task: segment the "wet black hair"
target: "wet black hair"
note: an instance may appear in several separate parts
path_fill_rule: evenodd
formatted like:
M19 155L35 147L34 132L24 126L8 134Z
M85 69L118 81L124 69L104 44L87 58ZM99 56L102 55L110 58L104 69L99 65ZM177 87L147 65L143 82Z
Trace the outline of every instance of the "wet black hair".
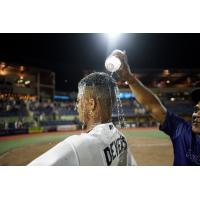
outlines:
M90 88L93 92L94 96L98 96L98 98L105 102L106 105L111 105L110 102L112 103L112 107L113 106L116 100L115 90L116 88L116 81L110 76L106 73L102 72L94 72L81 79L78 85L79 88L83 87Z
M93 73L92 73L80 80L79 85L78 84L79 88L81 86L100 86L104 87L108 86L111 87L115 87L116 85L116 83L114 79L106 73L102 72L95 72Z
M191 93L191 97L194 103L197 104L200 100L200 86L199 88L195 88Z

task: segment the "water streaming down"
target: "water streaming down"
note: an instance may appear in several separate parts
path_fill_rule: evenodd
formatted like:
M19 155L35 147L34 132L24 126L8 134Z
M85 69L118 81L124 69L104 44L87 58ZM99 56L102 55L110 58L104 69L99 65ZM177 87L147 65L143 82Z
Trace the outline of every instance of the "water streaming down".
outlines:
M124 113L123 108L122 102L120 98L120 95L119 88L120 87L116 86L115 91L115 93L117 101L118 118L120 127L122 128L126 127L125 128L127 127L127 123L126 122Z
M123 108L123 107L120 97L120 93L119 88L116 84L115 90L116 102L117 111L118 119L119 127L122 128L127 127L127 123L126 122L124 113ZM113 77L113 71L110 76L111 76L112 79Z
M92 127L93 127L101 123L102 123L102 113L95 113L91 110L86 109L87 105L86 98L85 100L86 94L86 88L88 88L90 92L88 94L91 92L97 99L102 99L102 100L99 101L102 102L103 99L106 100L108 92L108 91L109 86L104 85L108 82L109 85L109 81L107 80L105 80L104 74L99 72L100 73L93 73L82 79L79 83L79 88L78 95L79 101L81 98L81 103L79 111L80 112L79 115L81 117L82 125L82 130L84 127L85 129L87 124L85 117L88 116L90 120L90 123L92 120ZM100 88L105 88L108 90L101 90ZM94 116L94 114L96 114L99 116ZM106 92L104 93L103 91L104 91ZM90 112L88 113L85 112ZM105 94L105 98L104 96Z
M78 97L80 101L80 98L83 98L83 99L84 102L85 101L85 97L84 99L83 97L84 95L85 90L86 86L87 85L84 85L78 88ZM82 115L82 127L81 125L82 130L84 130L86 125L84 117L85 117L85 109L86 111L85 104L86 106L85 102L82 103L84 104L82 104L83 106L82 111L81 109Z

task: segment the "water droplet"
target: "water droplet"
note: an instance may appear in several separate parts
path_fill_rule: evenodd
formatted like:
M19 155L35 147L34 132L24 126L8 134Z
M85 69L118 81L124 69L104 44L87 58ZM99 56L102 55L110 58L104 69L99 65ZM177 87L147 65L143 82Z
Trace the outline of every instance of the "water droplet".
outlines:
M119 88L116 84L115 91L116 100L117 114L119 126L121 128L127 127L127 123L126 122L124 113L123 108L122 102L120 98L120 93ZM111 78L113 74L114 73L111 73Z

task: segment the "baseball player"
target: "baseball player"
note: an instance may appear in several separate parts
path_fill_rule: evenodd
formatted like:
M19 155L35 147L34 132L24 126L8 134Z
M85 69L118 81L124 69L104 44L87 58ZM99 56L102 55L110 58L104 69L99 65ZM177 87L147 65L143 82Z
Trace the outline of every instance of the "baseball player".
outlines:
M200 88L193 91L192 98L195 102L194 110L192 116L192 122L187 122L183 119L175 114L167 110L163 105L157 96L154 94L139 81L130 70L126 53L118 50L114 50L111 55L115 56L120 59L121 63L122 63L121 67L117 72L117 73L122 81L127 81L131 90L134 94L138 102L142 104L146 109L146 110L150 112L153 117L161 123L159 129L169 135L171 139L173 145L174 153L174 165L200 165Z
M64 166L75 166L80 165L91 166L96 165L100 166L121 165L137 165L132 155L129 151L126 139L122 133L115 127L111 120L112 109L116 99L115 90L116 85L113 79L107 73L99 73L95 72L87 76L80 81L78 87L77 108L80 120L87 131L79 135L71 136L64 140L48 151L31 162L29 165L43 165L47 166L51 165Z

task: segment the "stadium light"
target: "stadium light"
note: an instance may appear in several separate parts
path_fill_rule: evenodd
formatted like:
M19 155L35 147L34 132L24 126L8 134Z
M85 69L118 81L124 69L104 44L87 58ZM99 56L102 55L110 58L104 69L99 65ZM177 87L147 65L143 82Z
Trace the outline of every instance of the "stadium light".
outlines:
M122 34L120 33L113 32L111 33L105 33L105 35L107 42L108 47L107 48L107 54L111 52L112 50L116 49L120 49L119 45L118 47L119 43L119 42L122 38Z
M19 68L20 72L24 72L25 68L24 66L20 66Z
M26 80L25 83L25 85L28 85L32 82L30 80Z
M6 71L5 70L0 68L0 75L6 75Z
M107 33L107 35L109 42L115 42L120 38L121 34L122 33Z
M0 68L2 69L6 68L6 64L3 62L0 63Z

